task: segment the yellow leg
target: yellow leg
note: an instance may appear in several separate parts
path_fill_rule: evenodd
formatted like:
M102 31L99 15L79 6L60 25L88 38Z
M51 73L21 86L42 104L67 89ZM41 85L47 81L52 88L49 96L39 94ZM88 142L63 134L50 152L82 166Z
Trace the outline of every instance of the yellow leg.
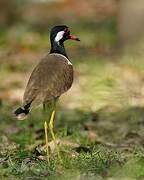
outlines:
M46 145L47 159L49 165L50 163L50 156L48 144L48 129L47 122L45 120L44 126L45 132L45 137Z
M58 156L58 157L61 162L61 158L59 148L56 142L55 134L54 133L53 128L54 118L55 114L55 110L52 111L54 112L52 112L50 120L49 125L50 132L55 145Z

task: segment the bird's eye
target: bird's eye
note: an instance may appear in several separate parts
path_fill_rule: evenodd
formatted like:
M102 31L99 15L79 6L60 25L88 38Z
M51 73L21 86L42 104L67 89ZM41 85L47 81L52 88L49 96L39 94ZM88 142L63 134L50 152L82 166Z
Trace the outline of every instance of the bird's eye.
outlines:
M71 31L67 28L64 29L65 34L69 34L70 32Z
M68 29L66 28L65 27L64 32L67 32Z

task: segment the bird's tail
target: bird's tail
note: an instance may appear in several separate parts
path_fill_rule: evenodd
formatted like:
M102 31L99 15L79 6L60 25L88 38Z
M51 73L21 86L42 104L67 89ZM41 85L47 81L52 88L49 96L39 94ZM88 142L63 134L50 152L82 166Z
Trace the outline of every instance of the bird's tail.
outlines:
M20 107L14 111L14 113L16 116L18 120L23 120L27 118L27 114L28 115L30 110L29 109L30 105L28 105Z

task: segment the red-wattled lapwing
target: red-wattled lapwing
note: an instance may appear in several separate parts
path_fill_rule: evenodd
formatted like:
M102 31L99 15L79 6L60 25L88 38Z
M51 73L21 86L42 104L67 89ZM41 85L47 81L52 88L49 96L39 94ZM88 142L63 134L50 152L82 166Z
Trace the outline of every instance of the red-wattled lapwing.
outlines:
M61 26L56 26L52 28L50 35L51 47L50 53L45 56L34 69L30 77L24 93L23 102L22 106L19 108L14 112L17 118L17 119L22 120L26 118L30 111L33 107L42 103L44 107L46 107L50 104L51 104L52 110L49 123L49 127L46 120L44 124L45 132L45 136L47 152L48 162L50 157L48 148L48 126L50 131L50 132L53 139L55 143L58 155L60 157L58 148L55 141L55 136L53 130L53 125L55 113L55 109L56 103L59 97L71 87L73 82L73 67L67 56L64 45L64 41L68 40L69 39L73 40L80 41L76 36L70 35L70 31L68 27L64 25L59 25Z

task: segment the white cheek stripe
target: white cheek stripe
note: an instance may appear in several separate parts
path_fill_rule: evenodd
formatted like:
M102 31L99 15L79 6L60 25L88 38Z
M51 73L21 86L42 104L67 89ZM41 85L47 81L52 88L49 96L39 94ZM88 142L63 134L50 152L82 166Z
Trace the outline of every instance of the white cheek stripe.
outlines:
M62 39L65 32L63 31L59 31L56 36L55 39L56 42L58 42Z
M56 53L53 54L60 56L61 56L66 59L69 65L73 65L72 64L69 60L69 59L64 56L64 55Z

